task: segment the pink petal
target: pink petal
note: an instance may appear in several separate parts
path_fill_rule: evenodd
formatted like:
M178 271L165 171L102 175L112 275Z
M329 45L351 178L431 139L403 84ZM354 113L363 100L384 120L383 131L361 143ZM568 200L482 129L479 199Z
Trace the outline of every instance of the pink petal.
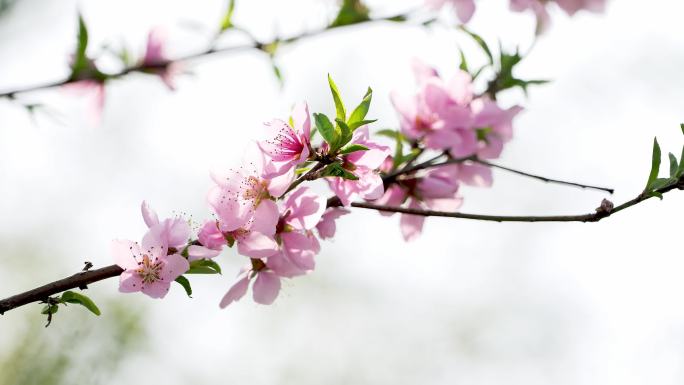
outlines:
M467 23L472 17L475 11L475 5L474 0L452 0L459 20L463 23Z
M164 298L169 291L170 287L170 282L161 281L157 281L152 283L144 284L141 291L152 298Z
M242 255L254 258L264 258L272 255L278 252L279 248L278 244L272 236L268 236L262 233L251 231L245 236L238 239L238 253Z
M142 279L138 273L130 271L124 271L120 276L120 280L119 291L123 293L127 293L141 291L142 287Z
M189 270L189 264L188 260L183 257L179 254L173 254L161 259L164 261L160 274L160 278L165 282L170 282L174 281L177 277L183 274Z
M306 102L302 102L295 105L293 109L292 115L292 119L294 124L294 128L297 133L302 136L302 139L306 139L307 143L310 136L310 132L311 124L309 111L308 106Z
M281 277L285 277L290 278L297 276L305 275L308 272L299 268L286 257L282 251L269 257L268 256L267 264L268 268L272 270L275 274Z
M273 303L278 296L281 286L280 278L271 272L263 271L258 273L257 277L253 286L253 298L255 302L265 305L269 305Z
M464 163L460 165L459 180L468 185L478 187L490 187L493 183L493 179L491 169L488 167L480 164L472 163Z
M403 236L406 241L412 241L416 239L421 234L425 218L425 217L416 215L402 214L400 220L400 228ZM422 209L418 202L413 199L411 199L409 204L409 208L416 209Z
M382 197L374 201L374 204L379 205L394 207L398 207L403 203L407 196L407 192L401 187L397 185L392 185L387 189ZM396 214L392 212L379 211L380 215L386 216L390 216Z
M268 190L272 197L278 198L283 195L293 181L295 176L294 169L290 169L289 171L282 175L276 177L270 180L268 186Z
M285 203L284 213L289 211L286 221L289 225L298 230L309 230L314 228L320 220L326 208L326 198L314 193L308 187L301 187L293 192L288 198Z
M141 205L141 210L143 217L144 221L148 227L149 228L159 223L159 219L157 213L149 207L148 203L144 200Z
M335 235L336 229L336 220L342 216L350 213L350 211L348 210L337 208L329 208L323 215L320 221L316 226L320 239L327 239L331 238Z
M276 226L279 219L279 213L277 205L273 200L263 200L256 209L249 229L252 231L262 233L266 235L274 235L276 231Z
M188 247L188 257L189 255L188 261L192 261L200 259L208 259L213 258L219 255L221 251L207 248L202 246L192 245Z
M125 270L138 268L138 261L135 259L140 257L140 247L136 242L125 240L114 240L111 244L111 250L116 264L120 267Z
M226 294L225 294L220 303L220 308L224 308L231 304L231 303L239 301L246 293L248 289L249 283L249 279L247 274L243 274L243 277L234 283Z
M174 247L178 247L187 243L191 231L188 222L180 218L174 218L172 219L167 219L164 221L165 227L165 233L166 239L168 246Z

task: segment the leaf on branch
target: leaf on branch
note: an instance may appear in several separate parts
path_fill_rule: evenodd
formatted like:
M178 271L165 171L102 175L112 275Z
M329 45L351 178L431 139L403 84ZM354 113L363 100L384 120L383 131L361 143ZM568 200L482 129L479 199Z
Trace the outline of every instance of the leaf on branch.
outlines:
M182 275L175 279L175 282L179 283L182 286L186 293L189 298L192 298L192 290L191 285L188 279Z
M346 111L339 91L337 87L329 73L328 75L328 80L336 110L336 119L344 121L346 120Z
M190 262L190 269L184 274L221 274L221 269L219 265L215 261L208 259L201 259Z
M670 177L675 178L676 178L678 169L679 167L677 159L674 154L670 153L667 155L669 156L670 166Z
M483 38L479 35L469 30L462 25L458 27L473 39L480 47L483 51L487 57L490 65L494 65L494 59L491 50Z
M372 99L372 89L369 87L361 102L354 110L351 114L347 122L349 126L352 130L357 130L355 129L367 123L363 123L368 121L364 120L369 110Z
M339 137L335 129L335 128L326 115L319 113L313 113L314 119L318 131L331 148L336 144L339 139Z
M60 298L60 302L64 303L79 304L83 306L97 316L102 315L99 309L96 305L90 298L85 295L75 292L69 291L65 291Z
M228 5L220 26L220 32L223 32L233 27L232 18L235 6L236 1L234 0L229 0Z
M364 4L362 0L343 0L341 7L335 19L330 26L331 28L354 24L370 20L368 7Z
M336 143L335 150L336 150L345 145L352 139L353 134L351 129L342 119L336 118L337 125L340 129L340 139L338 143Z
M352 144L348 146L341 149L340 154L348 154L354 152L361 151L365 151L369 150L369 148L365 146L358 144Z
M654 139L651 170L648 178L647 187L647 192L652 190L650 187L655 180L657 179L661 162L661 150L656 137Z
M340 177L344 179L353 180L358 180L359 178L355 175L349 171L345 169L338 163L332 163L324 168L320 174L324 177Z

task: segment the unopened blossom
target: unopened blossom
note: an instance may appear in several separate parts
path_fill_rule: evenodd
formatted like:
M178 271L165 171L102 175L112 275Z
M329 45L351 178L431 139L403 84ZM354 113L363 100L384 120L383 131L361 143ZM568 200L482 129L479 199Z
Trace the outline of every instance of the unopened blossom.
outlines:
M224 308L234 302L238 301L245 296L248 290L250 282L253 282L252 289L254 301L260 304L269 305L273 303L279 294L281 287L281 280L279 276L269 269L269 267L262 261L258 259L252 261L252 267L247 267L242 269L235 282L221 300L220 307Z
M161 29L155 28L150 31L148 35L145 53L140 66L147 67L148 72L158 75L166 86L171 90L176 90L175 79L181 70L178 63L170 61L165 54L165 36Z
M120 277L120 291L125 293L141 291L152 298L162 298L168 293L171 283L179 276L186 272L189 268L189 261L177 253L169 254L169 250L165 240L163 224L158 224L150 228L140 244L132 241L116 240L112 242L112 250L116 263L124 270Z
M429 169L419 175L411 175L399 180L387 190L381 199L375 201L375 204L393 207L398 207L406 203L409 208L416 209L453 212L461 206L462 198L458 196L459 182L459 165L446 165ZM405 240L410 241L416 239L422 231L425 217L417 215L401 214L400 223L400 229ZM392 215L392 212L386 212L382 215Z
M334 237L336 230L336 220L345 215L350 213L350 211L345 209L332 207L325 211L316 227L319 237L324 240Z
M426 5L431 8L435 9L439 9L448 3L450 3L454 8L459 19L463 23L467 23L472 17L474 13L476 8L474 0L426 0Z
M209 203L219 217L222 231L231 231L243 228L254 216L257 209L262 203L272 205L272 199L282 196L294 179L294 170L273 178L265 177L273 172L273 165L267 162L263 154L255 148L247 152L249 156L238 169L234 169L224 173L213 173L212 177L216 184L210 191L208 198Z
M350 144L359 144L369 149L365 151L357 151L343 156L343 162L341 166L359 178L356 180L344 179L340 177L330 177L326 178L330 187L345 206L349 206L352 200L359 198L370 200L377 199L381 197L384 191L383 181L377 170L382 165L384 161L390 153L390 148L379 144L370 140L367 126L362 126L355 131Z
M296 104L292 113L291 125L285 122L277 119L265 124L270 130L270 138L259 142L259 146L273 166L273 170L266 177L273 177L284 174L288 172L299 164L306 161L310 152L310 146L311 124L309 111L306 103Z
M156 212L151 208L147 202L143 201L141 205L141 210L143 218L149 229L159 228L159 236L170 252L180 252L185 250L190 261L215 257L220 253L220 249L217 250L193 244L188 244L191 231L190 227L187 221L181 218L168 218L160 221Z
M413 96L405 96L393 91L391 96L393 105L399 114L402 133L411 140L424 141L426 148L440 150L449 150L453 157L463 157L472 155L476 151L477 145L476 132L472 129L473 117L469 104L473 97L473 88L472 79L469 74L464 71L459 70L453 78L447 82L440 78L437 72L415 59L414 64L414 71L419 88L417 93Z

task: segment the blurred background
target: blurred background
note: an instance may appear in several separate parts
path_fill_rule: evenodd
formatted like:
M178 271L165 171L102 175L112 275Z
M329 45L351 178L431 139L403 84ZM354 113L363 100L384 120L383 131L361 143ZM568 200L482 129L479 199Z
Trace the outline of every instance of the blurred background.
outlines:
M323 245L315 273L287 283L274 306L259 306L246 299L222 311L217 305L245 258L230 250L219 257L224 276L192 276L192 300L176 285L164 301L118 293L115 278L92 285L88 291L104 314L98 318L77 306L59 311L48 330L37 303L0 316L0 384L119 384L124 382L290 384L680 384L684 379L684 269L680 224L684 194L673 192L596 224L503 224L431 218L420 240L406 244L399 235L398 218L361 210L339 220L336 239ZM138 209L144 198L163 216L184 215L199 222L210 215L204 197L210 185L209 169L237 164L247 143L263 134L262 121L287 117L293 103L307 99L313 111L332 112L325 74L333 76L349 104L360 99L369 84L375 91L370 116L379 119L376 130L399 125L388 97L391 90L413 91L410 61L415 56L437 67L446 78L456 71L461 46L472 63L485 60L475 46L453 28L383 23L347 28L284 47L276 59L285 81L281 88L266 55L251 51L190 62L176 92L169 92L157 77L136 74L108 84L102 122L93 125L87 100L59 89L22 95L20 102L46 104L50 112L31 115L4 98L0 105L0 298L79 271L86 259L99 267L112 264L108 243L114 238L139 239L145 228ZM605 15L581 13L571 19L554 7L552 27L519 68L519 77L551 79L553 83L532 89L528 98L516 91L503 95L502 104L522 103L527 109L515 122L515 136L498 163L541 175L616 188L613 202L623 202L641 192L648 176L652 138L657 135L664 151L681 152L684 99L683 3L669 0L610 2ZM161 25L166 31L171 58L205 49L222 16L226 1L74 1L0 0L0 91L68 77L68 58L74 47L78 9L89 25L92 55L103 45L127 47L142 56L148 29ZM604 194L551 185L497 171L492 189L462 188L465 212L500 214L570 214L592 212ZM263 40L321 28L334 17L337 5L334 0L238 1L234 20ZM533 16L508 12L508 0L480 1L470 27L495 46L498 38L506 48L529 48L534 38ZM367 1L376 17L402 12L421 4L420 0ZM241 41L238 33L229 33L220 41L226 45ZM444 20L454 19L445 9Z

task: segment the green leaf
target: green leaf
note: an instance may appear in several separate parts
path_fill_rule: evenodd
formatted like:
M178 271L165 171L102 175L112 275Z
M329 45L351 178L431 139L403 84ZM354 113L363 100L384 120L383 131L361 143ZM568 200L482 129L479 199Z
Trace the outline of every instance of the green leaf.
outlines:
M683 135L684 133L684 123L682 123L681 125L680 123L680 128L681 128Z
M175 279L175 282L179 283L184 289L188 297L192 298L192 290L191 285L188 279L182 275Z
M353 24L369 20L369 10L361 0L344 0L335 19L331 24L330 27L336 27Z
M345 122L346 118L346 111L339 91L336 85L330 75L328 73L328 80L331 91L333 98L336 110L336 118Z
M678 170L678 163L677 159L674 154L670 153L669 152L670 170L670 176L675 178Z
M208 259L201 259L190 262L190 269L184 274L221 274L221 269L219 265L215 261Z
M313 114L317 130L323 138L330 146L332 148L339 138L336 131L334 127L327 116L323 114L317 113Z
M490 65L494 64L493 56L491 51L487 44L482 37L475 33L470 31L463 26L458 27L471 37L481 48L487 57Z
M102 314L99 309L93 301L88 297L82 294L75 292L69 291L65 291L61 296L60 300L63 302L82 305L94 314L98 316Z
M656 138L654 138L654 141L652 157L652 164L647 185L647 190L658 176L661 160L661 150Z
M460 47L458 48L459 52L461 61L459 67L461 70L469 73L470 72L468 66L467 60L463 51Z
M77 46L76 55L76 59L79 60L86 57L86 52L88 44L88 30L85 22L81 14L79 14L78 17L79 26Z
M57 304L52 304L54 305L46 305L42 308L41 313L42 314L46 315L49 314L53 314L57 313L58 309L59 309Z
M349 125L350 129L353 131L364 125L370 124L376 122L377 120L378 119L374 119L372 120L364 120L355 122Z
M361 151L365 151L369 150L369 148L365 146L358 144L352 144L348 146L341 149L340 154L348 154L354 152Z
M353 180L358 180L359 178L355 175L349 171L343 168L341 164L337 163L333 163L323 168L321 175L325 177L340 177L344 179Z
M229 1L226 12L221 22L220 28L220 32L223 32L233 27L232 18L235 6L236 1L234 0L229 0Z
M347 144L351 140L353 135L352 132L351 128L342 120L338 118L337 117L336 122L340 129L340 139L338 143L336 143L335 150Z
M676 175L678 178L684 175L684 146L683 146L678 169Z
M369 87L361 102L354 110L351 114L348 121L350 128L355 124L364 120L369 110L372 98L372 89ZM361 126L359 124L356 128ZM356 130L353 127L352 130Z
M658 178L652 182L648 187L649 192L650 191L655 191L666 187L672 184L677 182L677 180L673 178Z

